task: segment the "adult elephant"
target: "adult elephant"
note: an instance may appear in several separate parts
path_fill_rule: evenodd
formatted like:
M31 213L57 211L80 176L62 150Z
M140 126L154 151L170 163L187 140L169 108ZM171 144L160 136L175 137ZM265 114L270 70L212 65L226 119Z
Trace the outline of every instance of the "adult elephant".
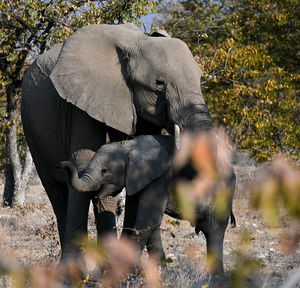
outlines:
M84 170L96 151L105 143L108 135L111 141L126 139L128 135L153 134L165 127L171 134L175 123L182 130L187 129L194 130L211 128L211 119L200 90L200 70L186 44L179 40L170 38L164 31L156 32L152 35L161 37L148 37L132 24L121 25L92 25L81 28L62 44L56 46L37 58L25 74L23 82L23 93L21 109L25 134L39 175L50 200L57 218L59 234L62 250L62 259L74 252L74 241L78 235L87 231L87 218L90 200L94 199L94 209L99 237L108 231L113 231L115 224L114 211L115 199L106 198L96 202L93 194L80 193L66 185L64 177L56 173L56 164L69 158L78 168L79 173Z

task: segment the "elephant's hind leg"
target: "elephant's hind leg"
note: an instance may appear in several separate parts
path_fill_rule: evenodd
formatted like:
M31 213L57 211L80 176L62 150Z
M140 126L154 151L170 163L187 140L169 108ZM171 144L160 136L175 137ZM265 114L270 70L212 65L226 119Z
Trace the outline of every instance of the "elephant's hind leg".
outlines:
M161 260L165 260L166 259L164 250L163 249L162 242L161 238L160 227L157 227L151 234L146 244L147 250L150 255L155 255L153 256Z
M223 262L223 244L224 236L227 224L226 223L221 223L224 225L218 225L218 223L210 223L210 227L203 229L202 230L205 236L207 245L207 257L214 257L215 261L215 263L214 267L211 267L215 275L221 275L224 273Z

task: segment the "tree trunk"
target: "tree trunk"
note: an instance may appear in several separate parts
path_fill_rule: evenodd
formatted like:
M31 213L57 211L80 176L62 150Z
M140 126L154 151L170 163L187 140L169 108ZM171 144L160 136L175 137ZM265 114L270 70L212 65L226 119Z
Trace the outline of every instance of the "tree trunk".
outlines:
M26 146L24 161L21 161L20 154L18 150L17 133L17 124L19 117L19 113L15 104L13 103L8 103L8 107L7 111L9 115L9 124L6 130L6 160L5 175L6 177L5 182L5 186L3 198L3 206L12 206L16 204L22 205L25 200L25 194L30 174L33 168L33 163L31 155L28 147ZM9 96L8 99L12 99Z
M11 164L9 160L10 160L9 157L6 157L5 170L5 184L4 188L3 201L2 205L5 206L12 206L14 189L14 184L15 186L14 180L13 169Z

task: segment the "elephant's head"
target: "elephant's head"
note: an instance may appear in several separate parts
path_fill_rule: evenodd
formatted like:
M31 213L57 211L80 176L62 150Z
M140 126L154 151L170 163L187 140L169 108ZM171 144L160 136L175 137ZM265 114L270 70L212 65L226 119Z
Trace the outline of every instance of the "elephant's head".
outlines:
M211 127L211 119L206 105L203 99L200 88L200 70L186 44L180 40L171 38L163 31L157 31L151 36L147 36L143 33L133 24L125 24L121 25L93 25L82 28L75 33L65 42L51 75L51 79L60 96L85 111L94 118L118 130L130 135L135 133L137 114L143 118L162 127L169 129L173 124L177 124L181 129L206 129Z
M71 161L62 161L57 167L58 170L65 169L67 183L76 190L81 192L98 191L101 196L115 195L125 187L127 195L131 196L139 192L150 183L164 174L171 167L171 156L174 144L174 140L169 136L152 136L148 135L138 137L133 140L112 143L104 145L100 148L88 164L87 168L78 175L77 168Z

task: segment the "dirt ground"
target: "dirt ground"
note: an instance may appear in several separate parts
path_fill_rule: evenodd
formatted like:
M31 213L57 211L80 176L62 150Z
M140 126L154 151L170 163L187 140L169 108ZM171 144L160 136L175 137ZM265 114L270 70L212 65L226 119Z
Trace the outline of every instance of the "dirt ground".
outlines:
M259 212L255 211L249 204L248 184L253 181L257 167L253 161L249 160L246 154L241 154L234 168L237 176L237 185L234 200L233 209L237 222L237 228L228 227L225 237L224 248L224 264L227 275L231 275L234 268L241 269L246 262L236 262L236 256L242 248L244 260L252 258L259 268L256 274L252 274L243 285L249 287L281 287L283 281L294 268L298 266L300 257L300 247L291 254L283 254L279 248L279 236L281 232L281 228L274 229L265 224ZM15 255L22 265L29 267L57 265L60 253L55 217L46 194L37 176L30 183L26 196L26 207L6 208L0 207L0 255ZM178 225L174 225L168 220L172 219L165 215L161 229L163 242L167 258L172 259L173 262L167 264L162 273L164 287L211 287L206 285L210 279L202 270L206 255L205 239L203 234L196 235L193 229L187 221L180 221ZM89 219L89 233L91 237L95 237L95 228L92 210L90 208ZM241 248L241 235L249 235L249 242ZM0 180L0 199L2 199L4 182L3 176ZM0 287L9 287L8 282L0 277ZM127 283L125 287L139 287L133 283Z

